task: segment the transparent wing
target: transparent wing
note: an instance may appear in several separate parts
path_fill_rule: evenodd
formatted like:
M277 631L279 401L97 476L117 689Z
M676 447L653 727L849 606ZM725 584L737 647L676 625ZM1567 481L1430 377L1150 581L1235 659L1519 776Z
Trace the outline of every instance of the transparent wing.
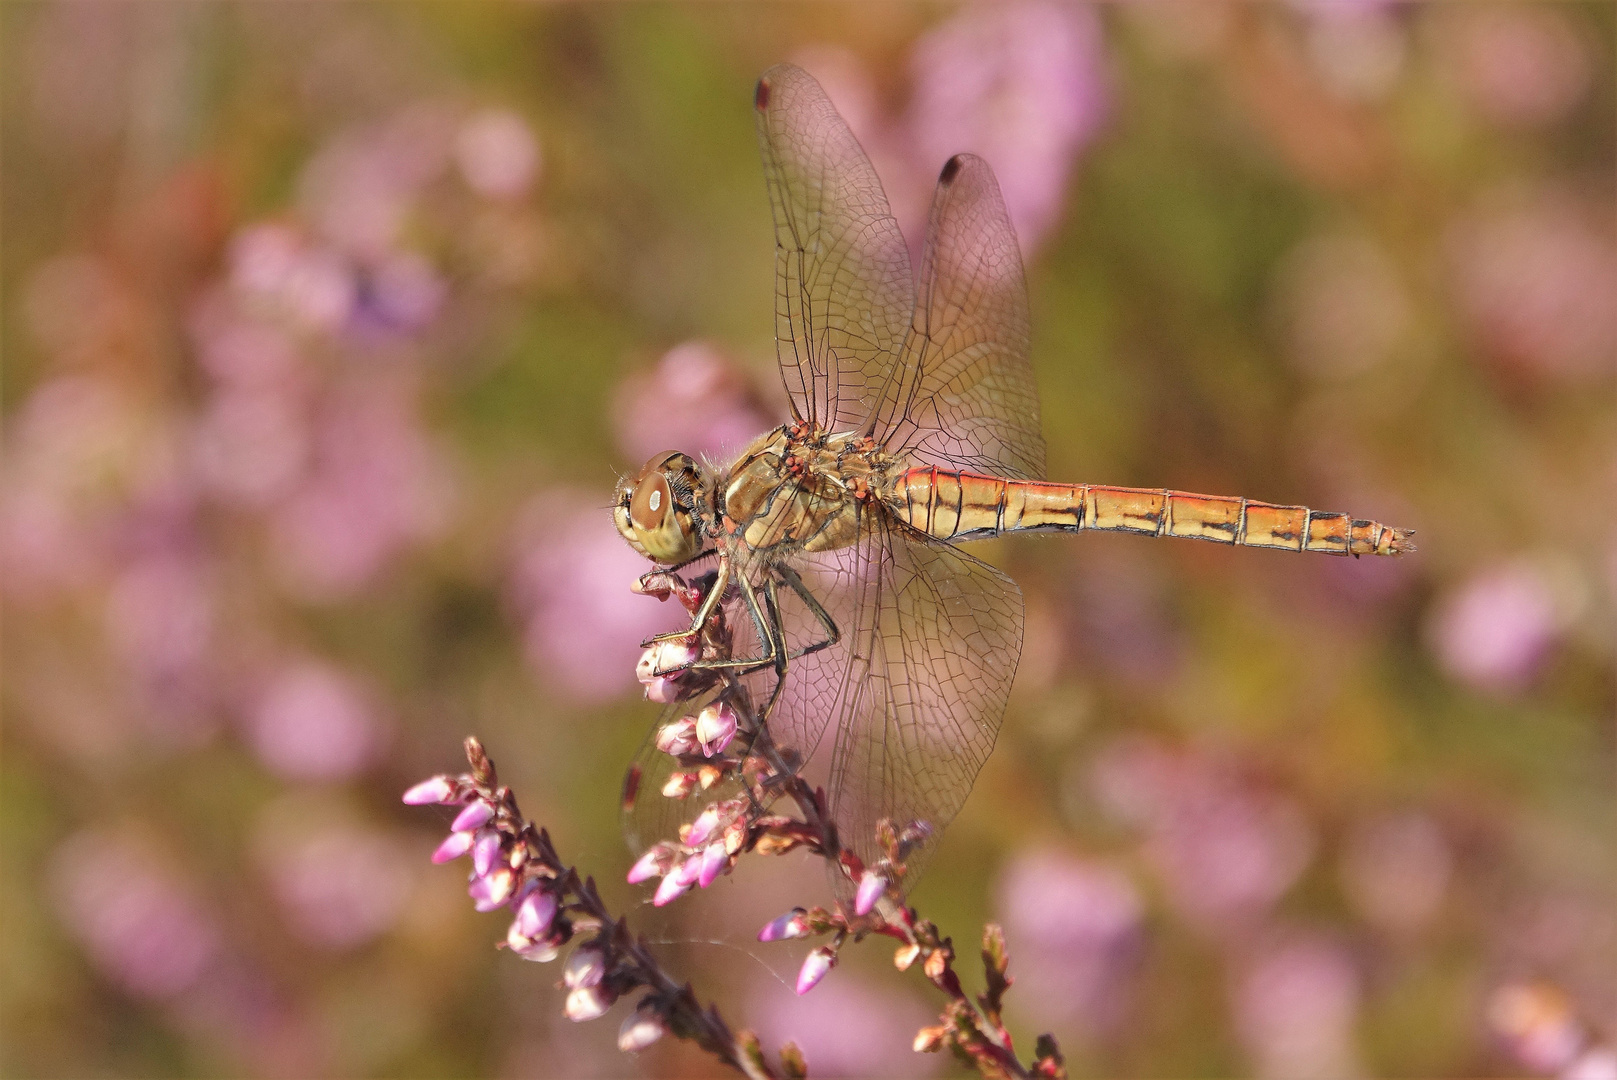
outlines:
M932 838L907 860L913 881L942 831L960 809L996 740L1021 650L1024 608L1018 587L998 570L947 544L930 539L896 522L882 521L860 545L835 554L806 576L844 631L839 647L808 659L810 671L788 672L788 695L778 713L806 729L810 718L827 715L837 718L828 776L831 807L843 843L868 863L881 856L874 829L884 817L898 827L924 822Z
M879 403L911 321L914 289L907 249L879 181L864 152L817 82L800 68L785 64L770 68L758 82L755 100L759 137L775 223L777 280L776 332L779 363L795 416L830 430L848 430L868 421Z
M963 153L950 159L941 173L930 216L923 263L921 292L893 384L884 395L874 432L890 452L905 452L928 464L1019 478L1042 478L1046 464L1037 390L1029 359L1029 318L1026 286L1016 239L991 168L981 157Z

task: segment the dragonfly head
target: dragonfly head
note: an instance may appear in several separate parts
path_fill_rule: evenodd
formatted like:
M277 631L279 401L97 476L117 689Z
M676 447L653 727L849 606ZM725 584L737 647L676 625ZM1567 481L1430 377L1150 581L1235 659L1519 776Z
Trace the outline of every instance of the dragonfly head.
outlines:
M704 485L695 460L680 452L667 452L653 456L637 475L623 478L617 489L613 516L618 530L633 548L660 564L672 565L694 557L701 549L703 541L699 524L699 498Z

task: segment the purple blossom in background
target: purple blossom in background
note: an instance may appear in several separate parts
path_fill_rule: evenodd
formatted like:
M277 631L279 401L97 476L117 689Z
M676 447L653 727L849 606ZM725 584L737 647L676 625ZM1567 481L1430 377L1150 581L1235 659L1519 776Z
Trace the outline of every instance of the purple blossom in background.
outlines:
M140 841L111 832L84 831L62 841L51 858L49 880L65 927L81 944L95 968L130 994L157 999L170 999L196 986L219 954L220 928L195 896Z
M1107 1031L1123 1019L1128 996L1127 983L1141 946L1143 908L1137 892L1125 874L1105 864L1079 859L1055 849L1020 852L1002 871L997 889L997 909L1009 939L1017 944L1012 973L1018 989L1014 1007L1040 1028L1078 1029L1091 1034Z
M793 1041L802 1049L812 1076L835 1077L914 1077L935 1075L946 1064L942 1055L913 1053L910 1048L917 1029L935 1019L924 1004L901 990L875 985L842 968L802 997L790 987L773 981L755 981L749 992L749 1017L767 1046Z
M619 389L612 412L618 444L625 458L636 468L656 453L673 449L716 460L739 453L757 436L776 424L746 374L714 345L693 340L677 346L666 353L650 371L628 377Z
M1239 976L1235 990L1236 1025L1242 1041L1254 1060L1258 1076L1280 1080L1333 1080L1360 1075L1354 1036L1360 996L1359 977L1349 954L1335 943L1317 936L1301 936L1262 947Z
M577 702L602 701L634 688L636 663L643 639L688 623L688 615L676 604L662 604L630 591L630 584L654 567L621 541L608 511L586 497L555 492L535 498L518 516L508 594L522 625L525 651L530 663L556 688Z
M541 165L540 149L528 125L516 113L490 108L470 116L460 125L454 140L455 161L466 184L484 197L500 199L516 198L526 194L536 181Z
M255 840L262 869L289 928L298 938L325 949L343 950L358 947L391 929L407 906L416 875L412 844L390 833L345 820L343 814L306 806L272 804Z
M910 61L914 92L904 123L922 169L930 178L952 154L969 150L991 161L1024 254L1035 252L1061 216L1067 187L1077 153L1095 137L1107 113L1108 90L1102 24L1093 6L1031 1L972 7L948 20L917 41Z
M1427 640L1441 667L1455 679L1479 689L1498 692L1519 690L1531 682L1553 647L1578 599L1541 567L1525 562L1499 564L1480 572L1436 602L1427 625Z
M381 754L387 738L370 697L353 677L323 661L311 660L290 663L269 677L246 716L247 739L266 768L287 781L333 781L347 779L359 773Z

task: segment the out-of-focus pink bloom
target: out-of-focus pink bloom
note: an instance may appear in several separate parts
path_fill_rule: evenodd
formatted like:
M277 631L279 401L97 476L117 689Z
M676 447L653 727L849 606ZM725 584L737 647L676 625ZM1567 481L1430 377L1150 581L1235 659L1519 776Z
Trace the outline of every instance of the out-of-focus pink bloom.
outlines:
M1265 947L1240 977L1234 993L1237 1029L1261 1076L1281 1080L1332 1080L1360 1073L1353 1037L1359 1003L1359 977L1350 956L1340 947L1324 938L1307 936Z
M720 459L735 455L776 422L767 415L757 394L741 369L711 344L694 340L673 348L648 372L627 378L617 394L613 414L619 448L636 468L657 452L677 449L697 457Z
M373 328L409 332L419 330L432 322L441 308L448 291L446 284L426 259L412 252L397 252L387 255L370 268L356 313L362 324L359 329Z
M757 938L760 942L768 942L791 939L806 936L808 932L805 909L798 907L777 917L759 931Z
M231 283L249 311L288 316L308 329L333 330L346 322L355 301L356 287L351 264L337 253L310 243L296 229L280 224L258 224L245 229L233 239L229 254Z
M271 677L247 716L247 737L263 764L275 774L290 780L340 780L356 775L371 763L387 741L385 731L368 695L354 678L325 663L313 660L292 663Z
M802 1049L813 1077L910 1077L934 1075L945 1067L945 1055L912 1053L910 1046L917 1028L936 1021L936 1012L903 989L876 985L864 980L856 969L845 971L805 996L798 996L775 980L759 980L749 989L749 1016L766 1044L777 1046L792 1040Z
M209 290L192 308L188 322L189 335L199 364L217 387L258 390L296 388L305 377L305 361L286 329L271 321L248 316L228 289L217 287ZM281 235L280 229L271 226L271 237ZM237 239L238 246L246 242L243 237L255 234L250 232Z
M887 887L887 881L884 875L877 871L868 870L862 875L855 897L855 915L864 916L874 909Z
M1211 763L1142 741L1115 744L1096 759L1093 777L1099 801L1115 816L1148 829L1147 852L1166 882L1170 899L1187 918L1213 931L1250 922L1264 915L1297 879L1313 856L1314 840L1306 817L1292 801L1280 795L1252 790Z
M276 563L285 584L298 595L319 601L347 595L371 581L404 546L434 536L447 520L451 495L447 468L437 448L419 427L410 390L406 386L374 381L337 390L319 418L313 468L303 485L273 511L271 525Z
M1607 1047L1595 1047L1583 1053L1559 1075L1558 1080L1617 1080L1617 1050Z
M462 122L455 136L454 149L455 159L463 178L472 189L489 198L514 198L527 193L537 177L541 162L539 147L531 129L521 117L507 110L489 109L475 113Z
M1509 983L1496 989L1487 1000L1486 1017L1491 1030L1525 1066L1536 1073L1556 1073L1572 1064L1586 1037L1571 1000L1563 990L1549 983Z
M142 679L155 684L172 683L194 677L210 646L214 628L213 602L202 570L193 559L170 553L163 553L128 564L113 583L105 609L106 632L115 650Z
M581 1022L598 1018L606 1013L615 1001L616 995L604 986L594 985L570 990L564 1002L564 1015L572 1021Z
M667 1025L653 1009L639 1009L625 1019L618 1036L618 1046L620 1051L626 1053L637 1053L650 1047L667 1033Z
M1459 222L1450 235L1453 290L1459 307L1473 328L1481 347L1502 364L1531 373L1569 379L1610 377L1617 369L1617 249L1607 228L1601 229L1572 203L1550 196L1527 201L1512 197L1501 198L1500 207Z
M593 502L554 492L538 498L521 513L516 533L516 555L509 588L514 608L524 624L524 641L529 662L558 690L575 701L602 701L632 688L640 641L689 620L682 607L631 593L630 585L652 565L625 544L598 498Z
M606 956L599 947L586 945L580 947L573 952L563 970L563 982L569 989L598 986L607 972Z
M231 390L214 395L199 418L192 434L192 456L198 478L219 500L252 509L264 509L290 490L306 466L309 450L308 433L302 402L286 393Z
M1275 284L1276 315L1290 358L1303 372L1329 379L1355 376L1375 368L1393 355L1409 329L1410 304L1396 270L1382 249L1364 235L1323 234L1304 241L1282 262Z
M350 824L335 824L297 836L283 834L265 841L265 868L271 887L290 929L299 937L315 945L333 949L349 949L364 944L392 928L408 900L414 877L409 850L397 837L371 828Z
M1068 181L1077 153L1096 135L1108 109L1102 25L1093 7L1027 0L974 7L946 21L917 42L911 60L914 94L906 120L917 155L933 172L956 152L973 151L992 163L1024 254L1036 250L1061 216Z
M1577 583L1565 587L1539 567L1524 561L1487 568L1438 601L1427 624L1427 640L1440 665L1451 677L1487 691L1512 691L1527 685L1537 673L1579 602L1574 592Z
M1439 910L1447 889L1453 865L1453 854L1437 823L1423 814L1386 815L1359 824L1348 837L1341 868L1344 887L1357 908L1372 922L1393 930L1408 932L1426 926Z
M1143 911L1137 893L1125 875L1108 866L1049 849L1020 852L1003 871L996 891L998 912L1012 946L1012 970L1019 992L1009 998L1011 1008L1041 1027L1078 1028L1089 1033L1105 1030L1120 1021L1127 998L1127 981L1140 945Z
M1358 2L1338 0L1311 0L1297 5L1309 16L1306 34L1307 54L1311 65L1324 86L1339 97L1352 101L1377 101L1387 96L1394 88L1405 67L1408 50L1405 33L1393 5L1377 0Z
M50 879L64 924L102 974L133 995L167 1000L195 986L218 956L220 935L215 922L191 891L170 874L141 842L120 835L90 831L75 834L59 846L51 860Z
M1590 54L1564 15L1551 5L1491 5L1459 10L1454 41L1457 47L1458 77L1468 99L1487 119L1506 127L1542 127L1564 118L1587 94L1593 78Z

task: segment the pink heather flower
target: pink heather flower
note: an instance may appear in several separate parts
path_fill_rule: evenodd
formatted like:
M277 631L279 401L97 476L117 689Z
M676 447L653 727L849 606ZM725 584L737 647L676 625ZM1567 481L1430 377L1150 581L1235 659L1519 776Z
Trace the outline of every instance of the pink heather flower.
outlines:
M699 713L695 726L695 735L705 756L712 757L722 753L736 733L739 721L736 712L728 703L719 702L707 706Z
M646 850L629 870L626 881L631 884L636 884L667 873L672 864L676 853L673 845L666 842L659 842Z
M1487 1000L1486 1013L1489 1027L1531 1071L1548 1074L1557 1073L1572 1063L1585 1037L1572 1003L1564 991L1550 983L1509 983L1496 989Z
M106 601L105 626L108 637L131 671L146 684L157 687L181 685L201 679L215 631L215 606L202 565L182 551L158 552L130 563L113 582Z
M110 833L80 832L61 844L51 858L49 878L64 927L80 944L93 965L129 993L150 999L169 1000L196 986L220 953L220 935L217 925L192 892L163 868L159 859L139 841Z
M699 886L705 890L729 866L729 860L725 843L720 841L708 845L701 853L700 869L698 879Z
M682 699L684 695L679 676L656 676L642 682L644 695L647 700L660 704L669 704Z
M798 907L779 916L766 925L758 932L757 939L761 942L769 942L792 939L807 936L808 932L805 909Z
M559 909L559 905L555 894L541 887L531 891L518 903L511 929L511 934L530 940L536 940L548 934Z
M486 800L478 799L468 804L453 821L451 829L456 832L473 832L489 822L495 815L494 807Z
M559 957L560 947L548 939L528 939L517 934L514 926L507 932L507 948L514 954L527 961L539 963L547 963Z
M405 792L402 798L403 803L411 805L445 804L457 801L457 786L448 776L438 775L414 785Z
M325 781L347 779L363 771L380 753L386 741L385 730L366 691L355 678L323 661L307 660L289 663L272 676L247 716L248 737L262 764L284 779Z
M431 856L431 861L435 864L441 864L451 861L464 855L471 849L474 837L471 832L457 831L451 833L439 846Z
M565 966L563 973L564 984L571 989L584 988L598 986L606 974L607 964L604 952L598 947L586 945L575 950Z
M615 1001L615 995L605 987L596 985L573 989L567 995L564 1005L564 1013L568 1019L579 1022L595 1019L605 1014Z
M691 824L688 832L683 839L686 846L693 849L703 846L720 828L721 811L717 805L711 805L698 814Z
M1454 863L1453 853L1438 824L1426 814L1407 813L1379 817L1361 823L1349 832L1341 866L1343 884L1350 901L1374 924L1409 933L1429 924L1442 906Z
M468 893L474 901L474 909L481 913L490 912L506 905L511 898L516 886L516 876L508 866L498 864L487 875L473 875L468 887Z
M1389 4L1377 2L1341 2L1337 0L1315 0L1302 6L1309 19L1306 32L1307 57L1320 82L1339 98L1357 102L1380 101L1395 89L1405 67L1409 50L1403 26Z
M1427 639L1441 667L1453 678L1487 691L1517 691L1532 681L1566 624L1568 609L1577 605L1578 599L1538 567L1524 562L1498 565L1479 573L1457 590L1440 599L1427 626Z
M409 902L414 871L402 841L393 835L353 821L311 826L308 819L320 821L320 813L312 811L281 822L273 811L260 830L259 845L270 886L294 935L327 949L345 950L360 946L392 929Z
M474 872L480 876L487 875L495 864L499 857L503 838L497 831L489 829L478 833L472 846L472 853Z
M1504 127L1533 128L1549 125L1566 117L1587 95L1593 80L1591 58L1575 30L1562 13L1551 8L1525 7L1483 7L1464 12L1458 19L1458 33L1450 37L1457 46L1460 86L1474 107L1488 119Z
M1107 113L1106 62L1100 18L1092 7L1026 0L1013 3L970 7L933 29L915 45L910 64L914 88L906 124L925 172L933 173L953 154L969 149L991 161L1024 255L1034 253L1060 218L1071 171L1079 151L1095 137Z
M278 389L229 389L214 394L191 430L190 458L201 484L221 502L254 510L266 510L292 490L307 466L311 447L305 407L298 395Z
M1111 866L1054 849L1034 849L1018 853L1002 871L996 892L998 914L1015 949L1014 975L1023 995L1020 1006L1041 1027L1077 1027L1093 1034L1117 1026L1127 1004L1126 985L1143 941L1144 906L1128 877Z
M1283 1080L1298 1077L1349 1076L1360 1073L1353 1039L1359 1004L1359 978L1350 957L1342 948L1322 939L1307 937L1263 951L1240 979L1234 991L1238 1034L1255 1060L1258 1076Z
M655 744L660 751L675 756L682 756L694 753L698 747L697 736L697 722L695 718L686 716L664 725L658 731Z
M857 889L855 899L855 914L861 916L868 914L876 905L884 893L888 883L886 877L878 870L866 870L862 876Z
M455 136L454 147L455 160L467 185L483 196L496 199L516 198L527 193L537 177L541 163L540 150L530 127L519 115L507 110L489 109L475 113L463 121Z
M665 797L677 799L682 799L688 796L698 785L699 779L696 773L690 772L677 771L670 774L660 793Z
M797 994L802 995L807 993L820 983L836 964L838 959L838 953L828 946L819 946L810 952L802 965L795 987Z
M636 678L643 683L647 683L658 674L669 675L681 674L681 670L700 658L700 650L693 641L679 639L668 639L655 643L644 651L636 665Z
M653 905L659 907L664 906L690 890L694 883L694 878L688 879L681 873L669 873L662 880L653 897Z
M710 343L686 342L669 351L651 371L626 378L617 395L613 412L618 445L625 458L637 467L653 454L673 447L698 457L715 457L740 450L774 423L743 368Z
M803 1049L813 1076L902 1078L954 1073L945 1054L915 1054L910 1047L917 1028L938 1022L936 1008L908 988L865 980L855 966L806 996L799 996L772 978L757 978L747 986L748 1021L755 1024L766 1045L777 1046L790 1039ZM1013 940L1013 976L1024 955ZM1008 1000L1015 1002L1015 989Z
M1607 1047L1596 1046L1583 1053L1560 1074L1558 1080L1617 1080L1617 1050Z
M667 1032L667 1025L654 1009L641 1007L624 1019L618 1037L618 1046L620 1051L626 1053L636 1053L647 1049L663 1037Z

